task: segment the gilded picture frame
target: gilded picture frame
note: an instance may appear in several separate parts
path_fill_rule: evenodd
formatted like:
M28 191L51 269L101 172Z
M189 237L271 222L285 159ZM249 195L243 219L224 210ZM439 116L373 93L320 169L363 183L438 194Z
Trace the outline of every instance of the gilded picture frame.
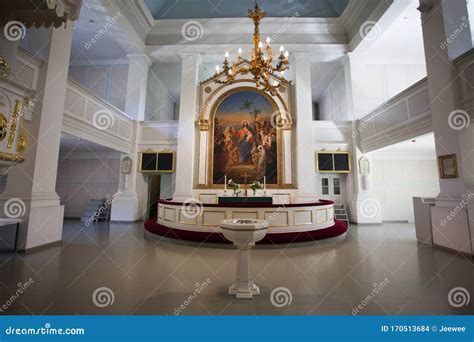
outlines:
M454 179L458 178L458 171L457 158L456 154L450 154L448 155L438 156L438 160L440 176L441 179Z

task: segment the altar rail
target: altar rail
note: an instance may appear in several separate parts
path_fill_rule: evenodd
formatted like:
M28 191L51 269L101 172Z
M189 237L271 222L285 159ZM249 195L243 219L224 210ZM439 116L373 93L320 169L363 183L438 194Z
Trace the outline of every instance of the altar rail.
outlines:
M431 120L431 111L428 88L427 78L424 78L378 107L356 122L356 128L353 134L356 134L360 140L361 151L365 153L413 138L433 131Z
M281 205L267 204L201 204L197 206L188 205L185 203L174 202L167 200L160 200L158 207L158 223L169 228L199 232L218 232L221 221L227 219L255 219L266 220L269 225L270 233L287 233L312 231L330 227L335 224L334 217L334 205L332 201L321 200L315 203L305 203Z
M69 78L67 86L62 131L69 134L80 137L125 153L131 153L134 127L136 123L123 112L109 103L96 96Z

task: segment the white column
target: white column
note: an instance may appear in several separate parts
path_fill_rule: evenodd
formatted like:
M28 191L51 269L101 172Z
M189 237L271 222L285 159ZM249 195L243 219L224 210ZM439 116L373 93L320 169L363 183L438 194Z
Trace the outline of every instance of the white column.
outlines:
M22 218L24 221L20 226L18 246L20 250L24 250L61 240L62 236L63 216L63 207L55 190L57 174L59 151L70 54L73 31L73 22L68 22L66 27L51 29L49 60L41 67L39 84L36 97L37 103L31 122L25 121L24 126L28 141L27 149L25 153L25 162L11 169L8 176L6 191L2 194L2 198L16 198L24 202L26 211Z
M297 201L303 202L317 199L316 192L316 185L315 181L316 177L314 154L313 124L311 82L311 72L310 59L308 53L293 53L292 58L292 64L295 83L294 90L295 107L296 112L294 116L296 119L296 152L297 162L296 169L298 193Z
M129 65L127 85L127 94L125 106L125 111L129 116L138 121L144 121L146 104L147 86L149 69L152 63L148 56L145 54L133 54L127 56L129 60Z
M145 178L139 171L138 165L140 161L139 149L140 133L140 122L144 121L145 117L147 86L148 75L151 64L149 57L145 54L137 54L133 55L128 55L129 61L129 69L127 83L127 94L125 106L125 112L131 117L136 120L133 127L134 133L132 148L131 153L127 156L132 159L132 173L129 175L121 175L121 185L112 204L111 217L111 221L122 221L126 222L137 221L144 219L147 211L146 206L147 202Z
M459 101L460 94L459 81L459 76L456 71L456 66L450 61L448 49L440 49L440 42L446 41L453 32L446 32L445 21L456 20L450 16L451 6L456 6L456 4L439 0L434 0L432 9L427 13L422 15L422 22L428 84L431 106L432 122L435 138L437 156L456 154L458 161L458 178L446 179L440 179L440 193L436 200L436 206L432 207L431 213L434 243L446 247L473 254L471 245L468 219L466 205L461 204L465 195L464 170L461 160L460 130L453 129L449 122L450 113L459 110L463 110Z
M344 64L347 100L349 115L348 119L353 119L352 126L352 152L351 156L352 164L352 172L347 178L346 190L347 194L346 198L350 209L350 221L360 224L371 224L382 223L382 209L376 195L371 187L371 174L364 176L360 175L359 162L360 158L364 155L359 147L360 135L357 128L355 119L366 113L367 101L366 90L360 86L366 82L363 78L362 67L364 61L352 53L348 53L347 57ZM365 157L370 158L367 154ZM363 186L364 182L366 186Z
M197 118L198 82L198 73L201 60L199 54L181 54L182 61L181 78L180 109L179 114L178 139L176 166L176 185L173 199L177 201L183 201L193 197L193 179L195 152L194 143L195 145L195 122Z

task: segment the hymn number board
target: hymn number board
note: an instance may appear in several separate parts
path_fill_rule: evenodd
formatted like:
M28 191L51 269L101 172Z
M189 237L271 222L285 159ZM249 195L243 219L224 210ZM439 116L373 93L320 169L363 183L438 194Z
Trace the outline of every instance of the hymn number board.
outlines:
M141 152L140 172L156 173L158 172L165 173L170 173L175 172L175 151L163 151L161 152Z
M351 169L349 152L335 152L323 151L321 152L317 152L317 171L320 172L345 173L350 173Z

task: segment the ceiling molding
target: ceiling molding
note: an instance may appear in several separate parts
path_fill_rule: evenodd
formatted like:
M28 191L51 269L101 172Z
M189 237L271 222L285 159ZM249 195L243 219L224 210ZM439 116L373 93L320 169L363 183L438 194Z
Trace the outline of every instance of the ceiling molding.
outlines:
M229 51L234 52L234 57L231 52L231 59L235 57L235 53L240 46L244 50L244 54L248 54L252 45L216 44L207 44L205 45L174 45L152 46L147 46L146 51L147 55L151 58L153 62L180 62L180 54L191 53L197 53L201 55L203 62L222 62L225 51ZM348 46L345 44L285 44L285 48L291 53L305 52L309 54L311 58L311 62L331 62L343 56L347 53Z
M92 59L78 60L74 60L70 61L70 66L102 66L106 65L107 66L111 66L128 65L129 63L129 59L127 58L123 58L119 59Z
M271 36L280 32L291 34L320 34L325 33L344 34L345 30L338 18L309 18L293 17L291 18L266 18L260 25L260 31L262 35L267 34ZM202 34L214 34L218 33L224 35L237 32L240 34L254 33L254 25L252 21L247 18L212 18L210 19L198 19L192 20L202 25L203 30ZM168 19L164 20L156 20L148 34L149 36L158 35L170 35L181 34L182 29L185 24L191 21L187 19Z
M143 9L144 4L140 1L128 1L124 3L124 0L103 0L103 5L112 13L122 13L118 22L119 22L122 28L128 35L132 44L137 52L143 52L145 48L145 38L151 26L148 27L149 19L144 8Z

